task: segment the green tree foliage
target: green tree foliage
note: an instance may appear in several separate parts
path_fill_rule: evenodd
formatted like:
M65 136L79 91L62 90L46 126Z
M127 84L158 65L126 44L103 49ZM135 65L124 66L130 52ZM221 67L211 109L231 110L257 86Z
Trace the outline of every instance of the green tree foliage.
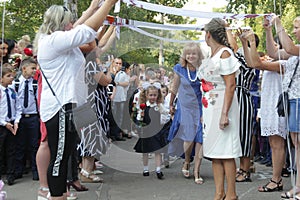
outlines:
M19 0L12 0L7 2L5 6L6 9L4 25L5 34L4 32L5 38L13 39L17 39L16 40L20 39L22 35L29 35L33 40L35 33L38 29L42 21L43 14L46 10L49 7L53 4L62 4L62 0L33 0L29 1ZM0 13L2 17L4 8L3 3L2 2Z
M293 29L293 21L296 16L300 16L300 7L299 0L280 0L276 1L270 0L228 0L228 5L225 11L235 13L250 13L255 14L274 13L281 16L281 18L283 25L287 30L287 32L291 34ZM263 21L262 17L244 20L246 26L250 26L257 33L261 40L261 44L258 50L264 51L265 47L265 38L264 31L262 27L262 21Z

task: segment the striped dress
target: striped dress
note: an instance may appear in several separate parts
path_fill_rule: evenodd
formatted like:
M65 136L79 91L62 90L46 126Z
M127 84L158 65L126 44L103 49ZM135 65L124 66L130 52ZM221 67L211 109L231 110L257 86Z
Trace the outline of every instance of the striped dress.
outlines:
M250 93L249 91L251 87L251 84L255 75L255 69L251 68L249 68L246 64L245 58L239 53L237 53L236 56L239 60L241 64L240 69L240 73L236 79L236 92L238 100L239 105L240 119L240 131L239 129L242 152L242 156L245 157L250 157L251 151L252 140L253 120L252 122L253 116L253 103L251 99Z

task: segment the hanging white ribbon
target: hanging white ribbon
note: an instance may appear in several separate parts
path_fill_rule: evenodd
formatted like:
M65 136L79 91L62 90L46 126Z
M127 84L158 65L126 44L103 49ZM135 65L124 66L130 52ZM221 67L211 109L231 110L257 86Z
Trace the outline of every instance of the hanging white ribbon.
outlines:
M130 20L129 24L135 26L135 27L144 28L159 30L192 30L197 31L201 30L204 26L205 25L187 24L174 24L176 25L170 24L162 24L147 22L132 20L132 21Z
M115 4L114 13L119 13L120 11L121 4L120 0L116 3Z
M267 14L242 14L226 13L208 12L204 12L191 10L187 10L180 8L169 7L167 6L154 4L146 2L144 2L136 0L122 0L122 2L126 3L129 7L129 5L143 9L151 11L158 12L166 14L170 14L180 16L184 16L198 18L213 18L232 19L236 19L253 18L263 16Z
M198 42L206 42L203 40L179 40L167 38L161 37L145 31L139 28L131 26L125 25L123 26L126 27L141 34L145 35L149 37L163 41L175 43L181 43Z

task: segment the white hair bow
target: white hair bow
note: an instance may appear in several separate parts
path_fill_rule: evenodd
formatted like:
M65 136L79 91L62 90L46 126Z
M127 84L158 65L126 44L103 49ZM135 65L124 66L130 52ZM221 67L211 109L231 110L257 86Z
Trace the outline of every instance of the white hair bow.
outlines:
M149 82L144 82L142 85L143 89L145 89L145 90L149 88L147 87L153 86L158 89L161 89L161 84L158 82L151 83Z

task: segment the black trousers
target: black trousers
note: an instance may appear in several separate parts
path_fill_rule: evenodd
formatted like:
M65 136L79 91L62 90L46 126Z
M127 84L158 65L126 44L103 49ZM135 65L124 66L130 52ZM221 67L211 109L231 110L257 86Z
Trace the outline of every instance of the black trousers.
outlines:
M39 147L39 143L38 143L40 136L40 120L38 115L32 115L34 116L26 117L22 117L19 123L19 127L16 136L16 151L15 155L16 161L15 174L18 175L22 175L24 166L24 161L26 152L30 152L30 156L32 172L37 172L36 159L36 155Z
M16 138L6 127L2 126L0 126L0 178L1 180L1 175L5 173L4 171L5 165L6 163L6 170L7 178L9 178L13 176L14 175L15 165L15 154L16 142Z
M50 151L50 163L48 168L47 175L48 183L51 196L56 197L62 196L66 192L67 182L68 161L71 154L75 150L76 146L76 136L77 132L74 130L71 131L69 126L70 124L67 117L65 119L65 123L59 127L60 122L61 118L60 120L59 116L61 112L60 110L54 117L45 123L46 125L48 139L48 143ZM60 130L59 128L63 128L64 125L65 133L64 131L63 149L63 153L60 161L59 162L59 168L57 176L53 174L54 170L57 165L57 158L60 153L62 143L59 143L59 136Z

